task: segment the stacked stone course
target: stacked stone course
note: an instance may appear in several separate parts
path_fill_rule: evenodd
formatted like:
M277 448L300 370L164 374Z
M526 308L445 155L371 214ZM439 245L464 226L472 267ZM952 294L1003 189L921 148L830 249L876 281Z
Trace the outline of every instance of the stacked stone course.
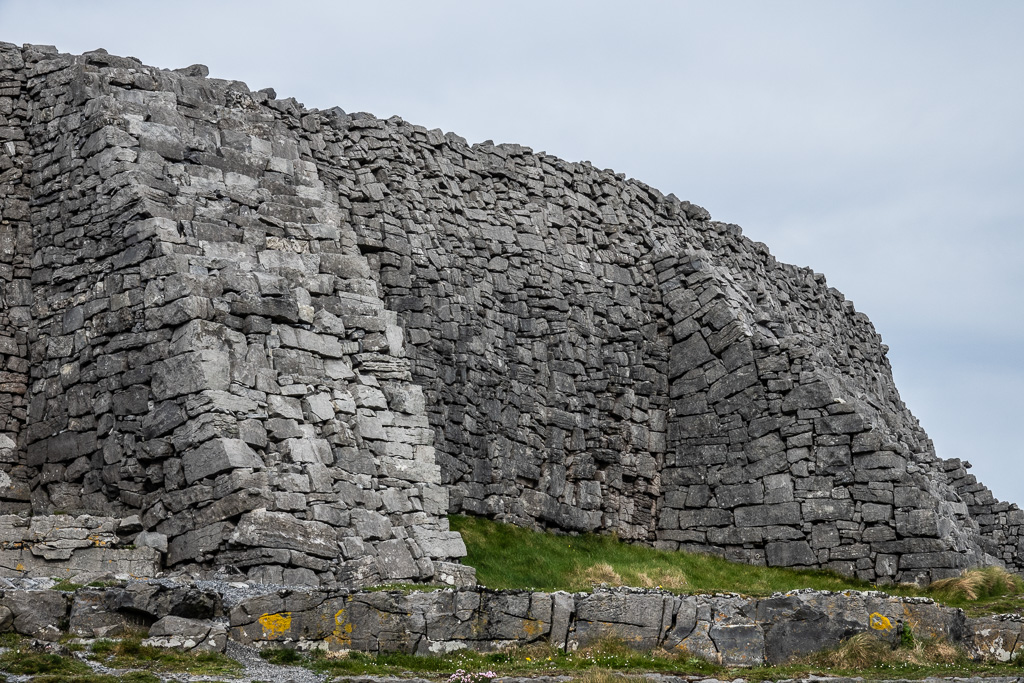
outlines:
M69 512L139 519L129 542L158 551L163 565L176 571L227 567L260 581L355 586L390 580L467 581L461 540L447 528L447 511L481 514L517 524L571 532L600 531L667 549L699 550L754 564L828 568L874 581L927 581L995 561L1021 570L1022 512L997 500L956 461L942 461L895 389L882 341L866 317L814 271L778 263L765 247L698 207L612 172L568 162L516 145L475 144L393 118L311 109L239 83L208 78L205 66L168 72L99 51L74 58L46 47L0 45L0 270L4 301L0 316L0 511L11 514Z
M27 363L7 363L30 373L17 398L28 410L8 412L8 461L4 511L40 514L70 511L137 519L141 528L129 540L161 552L167 568L227 566L256 580L319 585L362 585L389 580L454 580L466 573L450 562L465 553L460 537L447 528L447 492L441 485L420 389L412 384L394 314L384 309L350 229L342 222L335 191L321 180L288 102L270 108L266 93L251 93L237 84L207 80L201 67L173 74L99 52L72 58L47 49L2 45L3 63L23 79L25 98L15 153L5 157L21 184L4 186L4 232L17 230L30 264L30 287L6 286L11 351L27 348ZM8 216L27 220L32 232L10 222Z

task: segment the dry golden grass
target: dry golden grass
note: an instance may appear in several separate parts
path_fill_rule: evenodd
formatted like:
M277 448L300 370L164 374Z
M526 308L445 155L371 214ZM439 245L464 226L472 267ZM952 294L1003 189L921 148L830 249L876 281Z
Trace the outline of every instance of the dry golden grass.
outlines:
M945 664L953 664L965 658L964 653L954 645L942 640L924 642L916 640L911 646L896 648L867 632L852 636L845 641L834 651L810 656L811 660L837 669L846 670L864 669L887 665L891 667L906 664L924 667Z
M659 569L648 572L638 572L636 575L638 585L648 588L683 589L687 588L689 585L687 578L682 571L674 568L664 569Z
M641 683L649 679L641 675L630 675L619 672L603 669L596 668L585 671L578 675L573 677L572 681L579 683Z
M576 582L589 585L632 586L647 588L684 589L688 587L689 583L682 571L676 568L651 567L644 571L626 572L620 574L608 563L601 562L575 570L573 578Z
M982 598L1021 593L1024 587L1020 578L1011 574L1001 567L992 566L980 569L967 570L961 576L944 579L934 582L929 587L929 593L949 599L958 598L974 601Z
M619 586L623 585L622 578L613 568L610 564L604 563L598 563L593 565L577 570L576 577L583 582L595 585L605 584L615 586Z
M832 652L822 655L829 665L841 669L857 669L864 668L881 663L889 658L892 652L891 646L869 633L865 632L854 635L842 643L837 649Z

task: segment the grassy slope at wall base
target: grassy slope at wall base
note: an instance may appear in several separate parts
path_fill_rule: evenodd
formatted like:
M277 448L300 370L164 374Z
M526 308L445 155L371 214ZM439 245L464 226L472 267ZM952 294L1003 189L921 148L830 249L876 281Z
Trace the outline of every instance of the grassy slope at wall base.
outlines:
M962 608L974 616L1024 610L1024 580L995 567L967 572L964 576L935 583L928 587L905 585L880 587L828 571L814 570L793 570L736 563L714 555L659 550L623 542L612 536L591 534L569 535L534 531L480 517L452 515L450 526L461 533L467 545L466 563L476 569L479 584L496 589L524 589L554 591L586 591L598 586L633 586L663 589L678 593L737 593L750 596L766 596L779 592L807 589L823 591L878 590L897 596L933 598L947 605Z

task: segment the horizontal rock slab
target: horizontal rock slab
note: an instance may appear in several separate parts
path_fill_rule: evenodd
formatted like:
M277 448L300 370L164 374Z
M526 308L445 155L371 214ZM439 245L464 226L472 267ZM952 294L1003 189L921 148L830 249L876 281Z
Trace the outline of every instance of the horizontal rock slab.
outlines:
M47 577L58 576L72 579L81 574L103 574L107 573L146 577L156 576L161 570L161 554L152 547L124 548L84 547L73 551L68 558L57 561L49 561L36 555L29 549L0 549L0 576L13 577Z
M253 450L245 443L238 439L217 438L206 442L197 448L185 454L182 458L182 466L186 482L191 483L212 475L228 470L244 468L256 468L262 466L262 462Z
M232 544L266 548L278 548L295 550L317 556L329 558L337 557L340 553L337 533L334 528L324 523L298 520L294 516L284 513L258 509L243 514L230 538Z

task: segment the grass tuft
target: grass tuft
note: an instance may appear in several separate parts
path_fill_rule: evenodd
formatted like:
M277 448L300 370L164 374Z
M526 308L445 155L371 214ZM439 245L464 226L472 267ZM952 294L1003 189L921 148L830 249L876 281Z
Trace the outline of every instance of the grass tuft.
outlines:
M862 632L847 639L834 651L822 656L831 666L846 670L853 669L862 669L877 665L891 657L892 647L868 632Z
M961 576L944 579L934 582L927 588L927 592L939 599L974 601L1011 595L1018 595L1024 592L1024 581L1019 577L1011 574L1001 567L992 566L990 567L967 570Z
M74 592L84 587L84 584L79 584L66 579L60 579L50 588L53 590L67 592Z
M643 675L631 675L620 672L597 668L583 671L580 675L573 677L573 683L642 683L647 680Z
M243 668L241 664L223 654L215 652L193 653L142 645L140 635L132 635L116 641L100 640L93 644L91 650L91 658L109 667L123 669L138 669L163 672L178 672L207 675L231 675L239 673Z
M296 666L302 664L306 659L302 653L294 649L280 648L268 648L260 651L259 656L266 661L274 665L289 666Z
M91 670L89 666L83 662L55 654L32 651L26 647L19 647L0 652L0 670L10 674L25 675L55 674L70 675L88 674Z

